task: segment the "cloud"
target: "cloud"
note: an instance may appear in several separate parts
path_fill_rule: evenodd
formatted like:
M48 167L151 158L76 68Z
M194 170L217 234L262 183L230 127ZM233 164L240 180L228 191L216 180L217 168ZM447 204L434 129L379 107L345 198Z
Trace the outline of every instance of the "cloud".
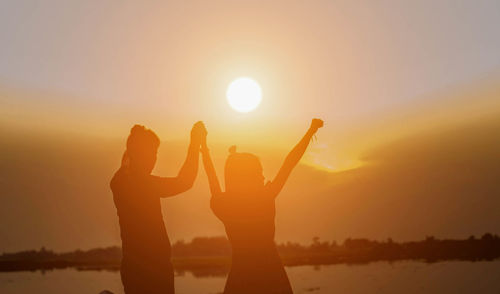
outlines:
M434 132L430 131L388 143L369 152L364 158L365 164L357 169L330 174L327 180L330 186L325 190L316 192L310 183L300 183L308 189L296 187L292 191L298 190L303 192L289 195L300 209L283 204L283 239L291 237L294 231L303 238L314 232L318 235L341 240L348 237L367 237L377 239L389 237L405 240L422 238L429 234L444 237L466 237L471 234L479 235L487 231L496 232L500 231L500 216L497 212L500 205L500 188L496 177L500 174L500 119L493 117L472 123Z

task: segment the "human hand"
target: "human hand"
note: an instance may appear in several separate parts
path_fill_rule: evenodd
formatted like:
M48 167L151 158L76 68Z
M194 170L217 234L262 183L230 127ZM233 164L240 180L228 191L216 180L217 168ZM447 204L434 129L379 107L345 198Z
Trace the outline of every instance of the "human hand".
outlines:
M197 121L193 126L191 132L191 139L192 141L196 141L197 143L201 143L206 142L207 131L205 126L203 122L201 121Z
M311 131L316 132L319 128L323 127L324 123L323 120L317 118L313 118L311 122L310 129Z

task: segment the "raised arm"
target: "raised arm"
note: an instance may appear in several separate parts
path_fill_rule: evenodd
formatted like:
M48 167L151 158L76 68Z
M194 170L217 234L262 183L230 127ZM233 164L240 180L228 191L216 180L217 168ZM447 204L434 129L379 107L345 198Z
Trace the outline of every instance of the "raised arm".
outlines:
M268 184L267 188L273 196L277 196L283 187L287 180L290 174L293 169L298 163L302 157L306 150L312 137L317 131L317 130L323 126L323 121L319 119L313 119L310 127L306 133L296 146L295 146L287 156L283 164L278 173L272 182Z
M221 189L219 181L217 177L216 173L207 145L206 141L206 137L205 136L205 140L202 140L201 147L201 151L204 168L208 178L209 184L210 189L212 197L219 195L221 193Z
M170 197L186 191L192 187L198 173L200 144L203 138L206 134L205 128L202 122L197 122L193 127L191 131L191 139L187 154L185 161L178 174L177 177L154 177L155 184L161 197Z

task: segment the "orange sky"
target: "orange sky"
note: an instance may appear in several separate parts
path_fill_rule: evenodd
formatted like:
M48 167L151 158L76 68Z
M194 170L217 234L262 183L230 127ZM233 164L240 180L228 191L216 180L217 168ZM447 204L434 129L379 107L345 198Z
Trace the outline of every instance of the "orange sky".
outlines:
M239 1L181 1L150 3L132 1L72 3L56 0L49 6L29 6L13 1L0 4L0 37L3 41L0 54L0 137L4 163L0 169L0 186L9 199L3 208L3 223L12 223L22 216L17 228L0 227L0 239L9 241L2 249L29 248L44 245L57 248L91 247L115 242L117 235L107 182L116 166L130 127L136 123L144 124L157 132L163 141L157 173L173 174L180 163L190 126L197 120L204 120L220 167L229 145L237 144L240 150L257 153L263 160L267 177L272 177L280 161L305 131L312 117L322 117L326 124L305 156L292 188L284 193L294 200L282 202L283 218L278 218L278 237L284 240L295 238L284 224L295 222L293 215L298 207L306 207L311 214L318 208L317 234L325 238L344 238L351 234L372 237L418 238L426 232L408 233L416 224L394 228L386 225L398 219L380 213L378 203L368 201L373 194L380 196L388 186L376 184L382 173L401 175L401 181L410 180L411 169L397 165L383 152L374 152L401 140L414 140L431 159L437 152L429 136L479 124L481 130L491 130L489 118L497 116L500 111L500 70L499 4L485 1L458 4L454 1L384 1L359 4L349 1ZM199 228L184 223L181 215L191 213L185 204L204 199L205 184L203 172L195 190L170 202L168 225L175 239L222 233L201 202L191 212L208 225ZM237 113L228 106L224 96L228 83L239 76L250 76L260 83L263 93L262 104L253 112L246 114ZM472 166L487 166L468 187L472 190L489 181L490 165L483 156L474 164L465 149L442 144L465 160ZM337 199L304 206L298 195L314 183L319 200L335 193ZM456 235L480 232L490 218L486 217L474 227L461 231L441 222L441 235ZM418 185L409 185L415 192L399 190L407 206L418 198ZM92 236L65 243L66 236L79 227ZM453 176L432 165L439 171L436 182L453 183ZM379 155L388 164L378 170L370 168ZM364 210L363 201L371 204L364 215L349 214L350 209ZM493 139L482 133L478 141L494 146ZM297 235L300 241L309 240L311 232L304 230ZM25 177L37 177L37 172L45 174L39 181L27 181ZM451 195L457 191L436 189L434 193ZM464 145L476 145L465 137L458 140ZM39 229L41 235L25 236L34 229ZM437 227L427 223L423 228L430 232ZM368 220L375 224L362 229L363 222ZM403 149L413 154L418 151L405 145ZM339 174L343 184L333 187ZM334 218L326 208L331 207L336 213ZM76 223L67 225L73 215ZM95 230L102 223L107 229ZM360 202L347 201L350 196Z
M277 241L309 242L314 235L324 239L341 241L349 237L365 237L376 239L415 240L430 235L453 238L459 238L499 231L497 174L500 166L500 124L497 108L488 115L469 105L470 117L449 119L446 110L435 107L416 109L412 120L400 120L397 115L388 118L386 124L374 125L368 130L374 132L372 145L356 156L364 163L353 169L338 172L329 172L304 165L298 166L277 201ZM126 132L119 138L72 132L41 132L37 129L21 130L2 126L1 133L0 158L2 162L0 173L1 192L6 196L0 209L0 235L4 241L0 245L0 252L34 248L42 246L62 250L119 244L118 222L108 185L109 179L118 166L125 142ZM172 240L224 234L222 225L211 212L208 204L209 194L205 173L201 170L193 189L184 194L162 201L166 225ZM242 150L256 153L262 160L266 178L272 178L289 149L302 134L303 129L292 134L293 139L283 139L287 148L253 142L240 145ZM189 125L182 125L185 132L184 139L162 141L155 175L175 176L185 154ZM500 94L500 87L475 87L472 96L453 99L468 101L476 96L477 106L481 100L490 101ZM211 147L216 167L221 175L229 144L212 140ZM306 155L306 159L316 158L323 159L329 154L337 155L320 142L314 142ZM402 136L397 134L402 130L409 130ZM442 122L439 128L436 120Z

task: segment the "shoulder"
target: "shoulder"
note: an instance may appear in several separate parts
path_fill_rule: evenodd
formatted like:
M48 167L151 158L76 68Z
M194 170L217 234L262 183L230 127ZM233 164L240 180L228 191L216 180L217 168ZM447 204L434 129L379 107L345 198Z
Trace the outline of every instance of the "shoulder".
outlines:
M212 201L210 202L219 202L224 201L229 198L226 192L221 192L211 196L210 200Z
M212 208L212 209L220 207L227 203L230 198L227 194L226 192L221 192L213 196L210 198L210 204Z
M127 178L126 172L121 168L117 170L113 176L110 182L110 187L113 192L114 192L120 188L123 184L127 182L126 178Z
M263 190L263 195L265 199L274 200L277 196L279 193L280 192L276 191L275 187L272 182L268 182L265 186Z

